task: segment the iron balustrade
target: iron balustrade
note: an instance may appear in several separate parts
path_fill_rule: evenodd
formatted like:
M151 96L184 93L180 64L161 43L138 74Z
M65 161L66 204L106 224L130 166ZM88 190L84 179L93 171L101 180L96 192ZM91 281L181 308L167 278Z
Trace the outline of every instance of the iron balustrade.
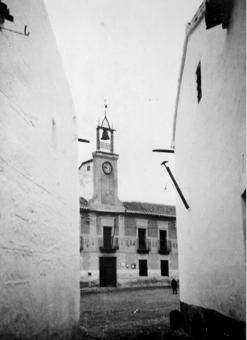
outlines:
M111 238L110 242L105 242L105 244L104 245L104 240L103 238L99 238L99 248L100 252L105 253L112 253L116 252L119 248L119 246L118 237L111 237Z
M163 241L162 243L160 239L159 241L159 254L161 254L166 255L170 253L172 248L171 240L166 240L165 244Z
M147 239L143 241L140 241L138 238L137 247L137 252L141 254L145 254L150 252L151 248L151 240L149 239Z

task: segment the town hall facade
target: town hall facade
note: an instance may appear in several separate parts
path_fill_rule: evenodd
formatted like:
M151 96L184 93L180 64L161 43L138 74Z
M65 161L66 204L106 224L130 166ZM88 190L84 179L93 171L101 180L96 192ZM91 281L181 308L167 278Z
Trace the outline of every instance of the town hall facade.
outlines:
M97 128L97 150L92 154L93 158L82 163L79 168L80 188L80 213L81 217L80 248L81 257L80 268L80 278L82 286L116 286L147 282L169 282L171 277L178 278L178 261L176 227L176 212L174 206L139 202L121 202L118 197L118 178L117 163L119 155L114 152L114 132L105 116L101 124Z

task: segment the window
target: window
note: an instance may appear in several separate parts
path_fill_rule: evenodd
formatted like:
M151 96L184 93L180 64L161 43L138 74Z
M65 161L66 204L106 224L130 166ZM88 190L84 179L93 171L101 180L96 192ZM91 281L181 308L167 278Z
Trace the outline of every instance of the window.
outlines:
M199 62L199 63L196 70L196 74L197 90L197 95L198 103L199 103L202 97L202 93L201 80L201 62Z
M112 247L112 228L110 227L105 227L104 225L103 230L103 247L107 249L113 248Z
M87 171L90 171L90 165L87 166Z
M142 249L146 249L146 230L144 229L139 228L138 230L138 234L139 248Z
M169 276L169 264L167 260L162 260L160 261L161 267L161 276Z
M137 252L141 254L144 254L149 253L149 252L151 248L151 241L148 239L146 239L146 229L142 228L138 228L138 241Z
M162 250L166 250L167 248L167 231L165 230L160 230L160 249Z
M244 239L244 243L246 246L246 190L245 190L242 195L241 197L242 201L242 213L243 225Z
M139 260L139 276L148 276L147 260Z

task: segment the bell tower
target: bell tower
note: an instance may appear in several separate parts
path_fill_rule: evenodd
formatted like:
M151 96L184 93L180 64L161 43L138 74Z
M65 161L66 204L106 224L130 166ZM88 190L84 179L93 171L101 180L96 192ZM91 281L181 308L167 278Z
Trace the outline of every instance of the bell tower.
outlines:
M119 155L114 152L114 135L115 131L110 125L107 116L107 105L105 105L105 110L104 117L101 123L97 125L96 132L96 151L92 154L93 158L93 198L89 202L91 208L96 210L113 212L115 211L120 212L124 211L123 205L118 197L118 179L117 162Z
M114 134L115 130L111 128L106 114L107 105L105 105L105 115L103 120L102 121L101 125L98 125L96 130L97 132L97 146L96 144L97 151L100 151L114 153ZM101 137L100 138L100 133L102 133Z

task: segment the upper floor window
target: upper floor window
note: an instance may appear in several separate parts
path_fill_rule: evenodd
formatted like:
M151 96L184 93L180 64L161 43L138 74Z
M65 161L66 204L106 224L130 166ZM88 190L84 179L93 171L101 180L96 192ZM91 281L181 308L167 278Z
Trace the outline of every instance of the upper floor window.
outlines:
M144 250L146 250L147 246L146 241L146 229L139 228L138 231L138 241L139 249Z
M243 219L243 223L244 239L244 244L246 244L246 190L244 190L244 191L241 197L242 197L242 209Z
M140 253L144 254L145 253L149 253L151 246L151 244L150 240L146 239L146 229L142 228L138 228L138 243L137 252Z
M169 240L167 240L167 231L165 230L160 230L159 241L159 254L163 254L166 255L170 253L171 251L171 241Z
M199 63L196 70L196 74L197 90L197 95L198 103L199 103L202 97L202 93L201 78L201 62L199 62Z
M110 249L112 246L112 227L108 227L104 226L103 229L103 247L106 248Z
M103 229L103 239L99 239L100 251L104 253L104 252L109 253L114 253L119 249L118 238L114 236L115 233L113 229L112 231L112 227L104 226Z
M160 249L165 250L167 249L167 231L165 230L160 230Z

